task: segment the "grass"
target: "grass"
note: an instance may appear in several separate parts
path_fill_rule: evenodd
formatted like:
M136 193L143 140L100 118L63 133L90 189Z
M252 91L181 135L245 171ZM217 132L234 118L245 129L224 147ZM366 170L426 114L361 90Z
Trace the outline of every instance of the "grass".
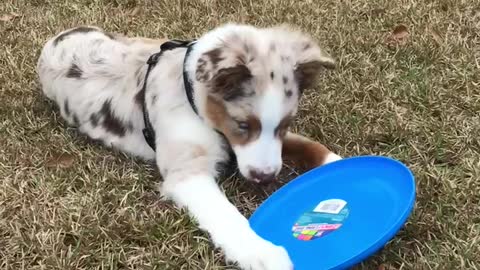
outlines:
M343 156L374 154L391 156L405 162L416 175L418 192L415 211L404 229L379 253L362 264L357 269L480 269L480 2L476 0L383 0L361 1L347 0L297 1L291 0L231 1L78 0L3 0L0 4L0 15L16 13L0 22L0 263L1 269L226 269L221 253L210 246L207 235L201 232L184 212L159 199L154 185L160 176L151 166L89 142L74 129L66 126L54 106L42 97L34 67L43 43L56 32L80 24L94 24L112 31L151 37L193 38L223 22L234 21L264 26L286 22L296 25L315 36L338 61L339 68L325 75L316 89L307 93L294 129L323 142ZM264 189L247 184L234 176L221 182L231 200L248 216L277 186ZM409 35L401 42L391 42L390 35L398 24L406 25Z

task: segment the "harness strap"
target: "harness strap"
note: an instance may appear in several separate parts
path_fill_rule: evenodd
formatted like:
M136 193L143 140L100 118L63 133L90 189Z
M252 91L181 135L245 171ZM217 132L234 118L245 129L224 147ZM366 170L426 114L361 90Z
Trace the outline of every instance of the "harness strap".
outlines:
M194 46L188 46L185 56L184 60L183 69L183 76L184 86L187 98L190 104L193 111L198 115L198 110L195 104L194 99L194 92L193 88L192 83L188 75L186 68L186 63L189 55L193 47Z
M142 89L141 89L143 101L143 116L145 127L142 132L147 143L154 151L156 150L155 145L155 131L151 123L148 112L146 101L146 96L147 82L151 71L155 66L165 51L172 50L178 48L183 48L188 47L186 56L185 54L184 66L186 61L188 54L191 50L192 46L195 43L191 41L171 40L164 43L160 46L160 51L150 56L147 62L148 67L146 73ZM196 108L193 102L193 93L191 84L184 68L183 71L185 87L187 90L187 81L188 83L188 87L191 91L187 91L187 96L192 108L197 114Z

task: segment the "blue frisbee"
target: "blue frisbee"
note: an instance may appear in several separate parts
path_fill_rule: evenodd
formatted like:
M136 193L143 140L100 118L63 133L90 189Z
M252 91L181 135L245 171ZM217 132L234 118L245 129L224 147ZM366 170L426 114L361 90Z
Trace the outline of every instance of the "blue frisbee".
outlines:
M312 170L298 177L277 191L264 202L250 218L251 227L262 237L277 245L281 245L287 250L296 270L346 269L359 263L376 252L392 239L408 218L413 208L415 199L415 183L413 174L405 165L391 158L376 156L361 156L337 161Z

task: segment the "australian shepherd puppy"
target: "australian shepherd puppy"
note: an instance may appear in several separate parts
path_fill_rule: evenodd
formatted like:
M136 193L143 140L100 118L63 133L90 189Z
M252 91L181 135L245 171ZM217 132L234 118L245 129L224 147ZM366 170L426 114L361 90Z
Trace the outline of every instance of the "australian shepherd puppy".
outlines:
M259 183L271 182L281 170L283 158L311 168L341 159L321 144L287 131L296 114L298 104L304 90L312 86L318 73L334 67L334 60L318 46L310 36L287 27L260 28L244 25L228 24L208 32L195 41L187 44L171 40L154 63L146 64L150 56L160 51L159 46L167 40L132 38L106 32L94 27L78 27L59 33L45 44L38 62L37 69L44 94L59 106L62 117L89 137L102 142L106 145L145 159L155 161L163 178L161 192L181 207L186 207L202 229L208 232L214 244L223 250L227 259L238 263L241 268L256 270L292 270L293 265L285 249L261 238L251 229L247 220L228 200L214 181L218 174L218 164L226 162L233 153L241 173L246 179ZM150 134L151 143L147 142L145 131Z

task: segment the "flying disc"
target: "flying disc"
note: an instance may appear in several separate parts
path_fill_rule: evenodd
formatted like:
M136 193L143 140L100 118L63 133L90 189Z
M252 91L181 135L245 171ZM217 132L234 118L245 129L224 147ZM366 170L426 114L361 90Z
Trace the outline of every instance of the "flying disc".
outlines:
M376 156L361 156L341 160L316 168L296 178L269 197L254 213L250 218L250 225L257 234L277 245L283 246L288 252L296 270L346 269L359 263L382 248L400 230L412 211L415 199L415 183L413 174L405 165L391 158Z

